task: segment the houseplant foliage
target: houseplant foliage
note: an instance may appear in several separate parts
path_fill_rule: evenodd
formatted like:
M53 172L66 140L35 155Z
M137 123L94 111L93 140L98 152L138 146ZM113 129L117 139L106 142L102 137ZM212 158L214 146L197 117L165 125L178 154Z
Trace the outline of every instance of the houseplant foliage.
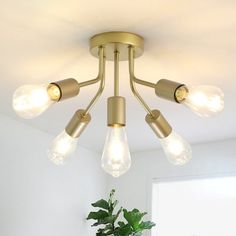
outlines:
M114 197L115 190L111 190L108 201L102 199L92 204L93 207L98 208L98 210L90 212L86 220L95 220L96 222L92 225L93 227L97 226L101 227L97 231L96 235L99 236L111 235L112 236L141 236L144 230L150 230L156 224L150 221L142 221L142 218L147 214L146 212L142 213L138 209L134 209L130 211L121 207L117 210L115 208L117 207L118 201L113 199ZM120 219L122 216L124 219L122 222Z

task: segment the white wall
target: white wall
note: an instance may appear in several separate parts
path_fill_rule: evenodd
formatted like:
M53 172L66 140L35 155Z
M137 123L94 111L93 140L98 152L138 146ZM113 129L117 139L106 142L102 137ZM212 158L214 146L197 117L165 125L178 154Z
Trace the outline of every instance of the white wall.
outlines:
M193 159L187 165L180 167L172 166L166 159L162 150L153 151L138 153L132 155L133 164L130 171L126 174L118 179L109 178L108 189L114 188L117 189L117 197L120 201L121 205L128 208L138 208L141 210L149 212L149 219L151 215L150 208L151 210L151 185L153 181L162 180L160 181L181 178L188 178L206 176L215 176L236 174L236 139L229 140L196 145L192 145L193 153Z
M100 167L100 156L97 154L83 148L79 147L76 154L71 159L68 164L62 167L57 167L48 160L46 154L46 150L53 137L2 115L0 115L0 191L0 236L68 236L93 236L96 234L91 229L90 222L86 222L85 218L90 209L90 203L101 197L105 191L105 176Z

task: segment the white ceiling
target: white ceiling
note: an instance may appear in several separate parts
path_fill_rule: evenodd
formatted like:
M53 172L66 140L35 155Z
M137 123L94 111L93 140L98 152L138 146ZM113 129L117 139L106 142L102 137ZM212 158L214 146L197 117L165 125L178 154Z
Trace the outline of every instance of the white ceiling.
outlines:
M62 130L77 108L84 108L96 91L97 85L87 88L82 88L79 97L56 105L34 120L23 120L15 115L11 106L11 96L17 87L24 84L45 83L71 77L82 81L94 78L97 73L97 60L88 53L88 38L94 34L110 30L130 31L142 35L145 39L145 54L136 61L136 75L143 79L155 82L161 78L171 79L191 85L212 84L219 86L225 91L225 110L217 117L209 119L203 119L193 114L187 108L157 98L151 89L141 87L140 91L144 96L151 107L160 109L175 129L179 133L192 143L223 139L236 137L236 94L236 0L148 0L144 1L134 0L121 0L117 1L107 0L94 1L70 0L9 0L1 2L0 15L0 25L1 39L0 50L1 54L0 61L1 95L0 103L1 113L39 129L55 135ZM145 112L132 95L128 84L127 62L121 62L121 94L127 98L127 132L131 151L140 151L159 147L158 141L151 130L144 121ZM81 145L98 151L102 151L106 130L106 98L112 95L112 82L113 76L112 65L109 61L107 71L107 85L102 98L91 112L92 121L80 138Z

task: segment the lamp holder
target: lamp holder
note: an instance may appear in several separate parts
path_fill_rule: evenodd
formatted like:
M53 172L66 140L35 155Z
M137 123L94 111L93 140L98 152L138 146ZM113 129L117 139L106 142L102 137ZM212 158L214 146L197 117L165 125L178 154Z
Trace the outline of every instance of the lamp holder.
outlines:
M57 101L59 101L67 99L78 95L80 90L80 88L79 84L76 79L70 78L68 79L67 79L50 83L48 87L48 92L52 100ZM56 89L58 89L58 93L56 95L58 96L55 96L55 92L53 93Z
M179 89L185 87L185 85L184 84L169 80L165 79L160 79L156 84L155 91L156 95L162 98L175 102L180 103L181 100L183 100L183 93L186 91L182 89L181 90ZM175 92L179 91L178 92L178 93Z
M160 139L168 137L172 131L172 128L168 122L165 118L161 113L159 110L153 110L152 113L154 115L147 114L145 119L146 121L154 132Z
M87 114L85 114L85 110L84 110L81 109L76 111L71 119L67 125L65 129L67 134L74 138L78 138L82 133L88 124L91 120L91 117L89 113Z
M128 61L128 49L130 46L134 48L135 53L134 57L136 58L141 56L143 54L144 50L144 39L139 35L129 32L114 31L110 32L106 32L95 35L91 38L90 39L90 53L94 56L98 58L99 56L99 49L101 46L105 48L104 49L106 60L113 61L114 61L114 52L117 51L119 52L119 60L122 61Z
M118 126L125 126L126 122L126 107L125 98L120 96L112 96L114 97L109 97L107 101L107 125L111 127Z

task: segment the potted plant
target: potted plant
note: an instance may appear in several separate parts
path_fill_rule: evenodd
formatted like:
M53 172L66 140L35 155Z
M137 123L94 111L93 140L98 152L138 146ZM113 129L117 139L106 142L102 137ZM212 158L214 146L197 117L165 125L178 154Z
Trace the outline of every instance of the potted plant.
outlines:
M109 196L108 201L102 199L92 204L92 206L100 209L97 211L93 211L88 214L87 220L93 220L97 221L91 227L99 226L96 235L99 236L104 236L108 235L113 236L141 236L144 230L150 230L156 224L150 221L142 221L142 218L147 214L146 212L142 213L138 209L134 209L130 211L121 207L117 210L115 209L119 201L113 199L115 191L116 190L112 190ZM123 216L123 220L119 219Z

